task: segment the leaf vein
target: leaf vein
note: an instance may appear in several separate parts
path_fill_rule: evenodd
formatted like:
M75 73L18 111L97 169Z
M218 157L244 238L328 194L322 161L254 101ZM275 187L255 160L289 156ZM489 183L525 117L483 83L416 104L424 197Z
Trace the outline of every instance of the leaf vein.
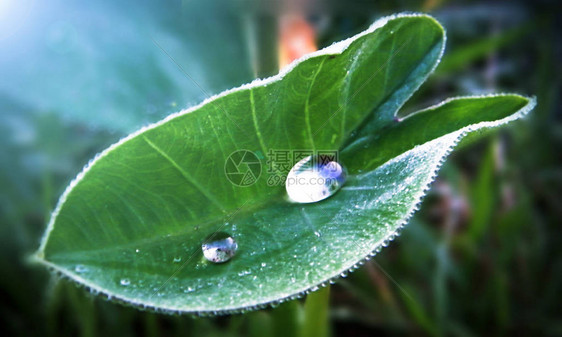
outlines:
M315 81L323 66L328 56L325 56L322 60L318 66L316 71L313 76L311 80L305 102L305 121L309 138L310 145L313 151L316 149L314 141L313 136L310 119L310 112L309 108L310 102L310 98Z
M252 115L253 123L256 133L258 139L264 156L267 154L267 148L264 141L263 136L261 132L258 124L255 106L254 96L253 92L253 88L249 88L250 99L250 103Z
M227 212L218 200L216 200L214 196L195 179L186 171L172 158L165 152L145 136L142 137L148 145L152 148L172 165L188 182L194 186L208 199L223 212Z

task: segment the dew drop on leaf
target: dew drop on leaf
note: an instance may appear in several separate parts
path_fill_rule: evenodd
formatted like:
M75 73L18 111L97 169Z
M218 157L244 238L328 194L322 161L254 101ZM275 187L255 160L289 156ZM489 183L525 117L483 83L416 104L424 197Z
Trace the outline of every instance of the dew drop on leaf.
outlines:
M222 232L217 232L212 235L202 244L202 248L203 254L206 259L211 262L218 263L223 263L229 261L235 254L237 250L238 246L236 242L233 237L226 233Z
M120 283L122 286L126 286L130 285L130 280L126 278L124 278L120 280Z
M315 156L309 156L301 160L294 165L288 174L285 185L288 196L291 201L299 203L311 203L323 200L335 194L341 187L344 184L346 175L343 166L335 160L334 155L319 155Z
M83 265L79 264L80 265L76 265L74 269L76 273L83 273L88 271L88 268Z

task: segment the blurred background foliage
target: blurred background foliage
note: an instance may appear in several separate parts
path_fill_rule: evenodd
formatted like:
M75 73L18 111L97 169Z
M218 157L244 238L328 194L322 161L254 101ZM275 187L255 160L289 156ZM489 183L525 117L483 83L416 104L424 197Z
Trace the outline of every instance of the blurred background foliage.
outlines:
M296 334L321 336L422 335L478 336L483 335L562 335L562 227L562 121L560 94L562 49L559 1L457 1L453 0L399 1L306 1L258 0L110 1L80 2L56 0L0 0L0 299L0 328L10 336L48 336L287 336ZM296 10L313 25L319 48L361 31L378 17L402 11L423 11L434 15L448 30L447 52L437 71L403 109L404 114L451 96L495 92L515 92L538 97L538 105L529 117L456 152L445 165L421 209L397 240L357 271L330 287L301 300L242 315L202 318L145 312L108 301L25 262L36 248L59 195L90 158L126 134L221 91L277 72L279 17Z

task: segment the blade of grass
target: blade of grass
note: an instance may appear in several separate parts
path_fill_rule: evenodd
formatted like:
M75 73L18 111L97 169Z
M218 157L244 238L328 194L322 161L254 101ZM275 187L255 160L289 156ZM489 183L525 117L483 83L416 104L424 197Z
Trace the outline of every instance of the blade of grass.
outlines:
M506 31L500 34L480 39L474 42L465 44L461 47L454 49L444 56L439 66L434 74L439 75L461 69L473 62L488 55L492 52L519 40L522 36L529 31L529 25L525 25Z
M438 330L435 324L427 314L427 310L415 299L411 296L409 296L402 292L400 292L403 302L413 319L428 335L433 336L438 336ZM409 294L415 294L415 291L407 286L404 286L407 290Z

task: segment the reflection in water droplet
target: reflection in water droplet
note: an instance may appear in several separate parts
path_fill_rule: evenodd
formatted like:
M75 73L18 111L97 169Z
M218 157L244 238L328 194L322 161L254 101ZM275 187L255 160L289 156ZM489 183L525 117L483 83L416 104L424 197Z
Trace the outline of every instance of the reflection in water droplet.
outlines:
M181 257L174 257L173 260L174 263L178 263L181 262Z
M286 180L286 190L291 201L302 203L311 203L323 200L335 194L341 187L345 181L345 169L334 159L334 155L319 155L317 156L309 156L296 163L290 171Z
M74 269L76 273L83 273L88 271L88 268L83 265L79 264L80 265L76 265Z
M130 280L125 278L120 280L120 284L123 286L127 286L130 285Z
M218 232L208 237L202 245L202 250L205 258L209 261L216 263L221 263L226 262L232 258L235 254L238 247L236 242L229 234L222 232Z

